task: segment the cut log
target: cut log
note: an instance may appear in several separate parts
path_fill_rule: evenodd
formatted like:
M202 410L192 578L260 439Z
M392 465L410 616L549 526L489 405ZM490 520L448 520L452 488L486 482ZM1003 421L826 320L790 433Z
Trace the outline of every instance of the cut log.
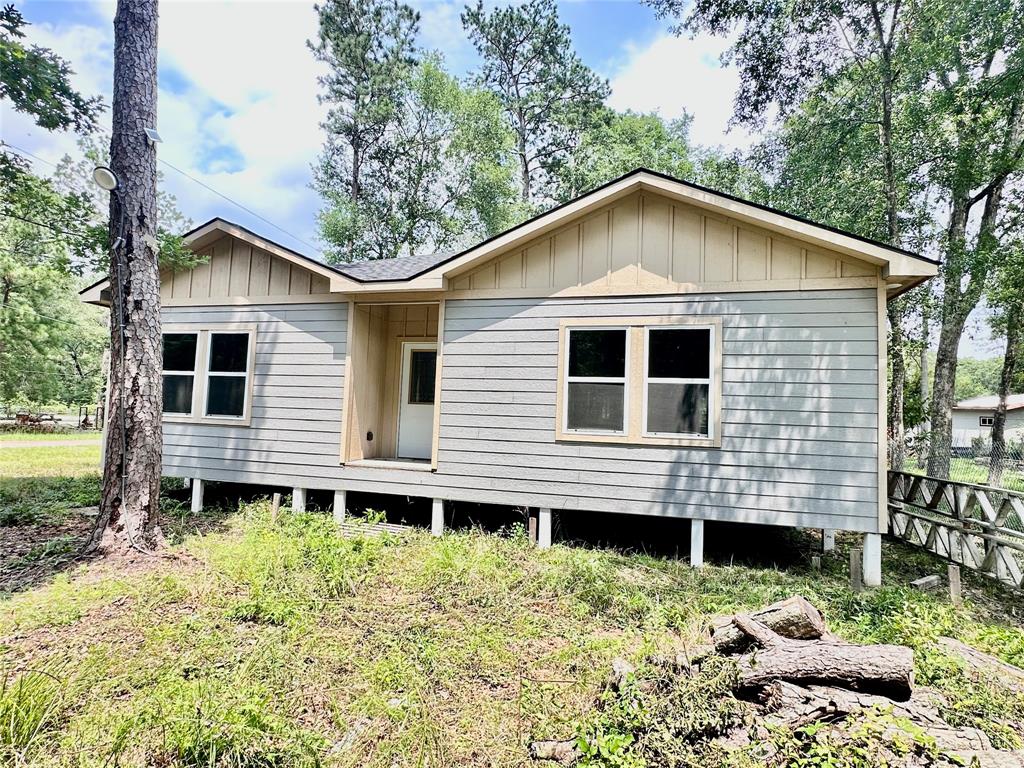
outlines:
M545 740L532 742L529 749L531 757L535 760L549 760L558 762L564 765L572 765L581 757L577 745L577 740Z
M796 596L772 604L749 615L749 617L766 626L782 637L807 640L822 638L828 634L824 620L817 608L801 596ZM750 644L750 638L736 626L731 617L726 617L717 621L712 637L712 642L717 652L724 654L743 652Z
M771 714L765 718L766 722L795 729L820 720L835 720L844 718L854 713L877 706L892 711L894 715L908 718L923 727L946 729L950 727L939 714L938 706L943 700L926 689L915 693L909 701L899 702L885 697L834 687L812 685L803 687L785 681L777 680L767 686L762 693L761 701Z
M814 641L788 640L747 654L739 659L739 689L745 691L762 688L777 680L808 684L818 684L843 687L862 692L883 695L897 701L905 701L911 697L913 676L913 652L909 647L890 645L857 646L828 640Z
M1005 685L1017 691L1024 691L1024 669L1011 665L995 657L973 648L958 640L947 637L940 637L937 642L940 647L958 656L974 671L988 677L996 678Z

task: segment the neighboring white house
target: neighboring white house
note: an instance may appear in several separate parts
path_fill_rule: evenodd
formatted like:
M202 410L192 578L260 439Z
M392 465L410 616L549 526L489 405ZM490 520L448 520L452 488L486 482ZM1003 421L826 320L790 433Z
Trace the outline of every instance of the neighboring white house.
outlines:
M432 498L434 531L443 530L446 502L490 503L536 509L539 544L549 543L552 514L585 519L594 512L664 516L691 520L691 562L701 563L704 520L846 530L864 534L865 580L876 584L880 577L880 534L888 530L886 483L886 301L936 274L936 263L908 252L647 170L638 170L463 251L336 266L323 265L219 218L185 235L187 244L210 259L192 270L163 273L161 294L164 341L163 472L192 480L194 507L201 507L204 481L226 481L293 487L294 505L302 509L307 489L335 491L335 515L343 516L348 491ZM105 280L83 291L84 301L107 304L110 286Z
M952 409L952 425L953 433L952 444L954 448L970 448L974 439L980 437L986 438L990 436L994 415L999 403L999 397L995 395L986 395L960 401ZM1024 393L1009 395L1007 399L1007 412L1005 429L1007 438L1024 436Z

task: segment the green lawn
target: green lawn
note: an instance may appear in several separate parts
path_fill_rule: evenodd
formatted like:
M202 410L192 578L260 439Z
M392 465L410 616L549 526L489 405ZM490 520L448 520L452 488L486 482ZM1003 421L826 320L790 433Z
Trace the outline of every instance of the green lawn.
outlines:
M976 463L973 459L965 458L953 458L951 461L949 475L950 479L955 481L983 485L988 485L988 466ZM1018 471L1009 469L1004 470L1000 487L1017 492L1024 492L1024 474ZM906 471L921 474L926 473L924 467L912 458L908 458L905 467Z
M45 433L33 432L0 432L0 442L23 441L87 440L97 441L101 439L101 433L97 431L82 431L77 430L73 431Z
M621 655L637 661L641 678L649 655L700 644L712 615L753 608L799 592L822 607L833 630L852 640L908 643L917 650L917 683L939 687L950 697L949 717L984 728L1000 745L1020 747L1020 735L1005 723L1024 720L1024 698L993 687L977 689L932 642L940 634L953 635L1014 663L1024 663L1024 632L1008 618L1021 605L995 586L966 577L971 599L957 609L944 596L909 590L907 580L941 568L931 557L897 544L886 545L886 587L854 596L847 588L845 554L853 539L840 538L839 551L818 574L809 567L810 537L788 537L788 567L711 564L698 572L675 560L564 546L538 552L519 532L507 537L472 532L450 533L438 540L419 530L400 537L341 536L329 516L286 513L272 523L266 501L193 519L167 499L163 525L179 530L165 556L97 563L42 580L0 602L0 641L8 684L0 692L0 763L37 768L147 765L243 768L338 766L528 766L528 741L585 734L591 740L625 745L590 765L643 766L641 750L651 745L632 733L644 712L662 712L667 705L638 695L628 713L617 701L595 709L612 658ZM0 496L0 507L45 496L52 502L47 519L59 513L60 499L94 499L96 480L36 480ZM675 766L757 765L752 756L683 742L660 747L677 751ZM686 718L710 706L702 679L687 684ZM26 569L51 555L37 548L23 558ZM834 762L829 765L872 765L868 762Z
M99 472L101 449L99 445L42 446L22 447L4 447L0 444L0 477L30 477L62 475L67 476L78 476Z

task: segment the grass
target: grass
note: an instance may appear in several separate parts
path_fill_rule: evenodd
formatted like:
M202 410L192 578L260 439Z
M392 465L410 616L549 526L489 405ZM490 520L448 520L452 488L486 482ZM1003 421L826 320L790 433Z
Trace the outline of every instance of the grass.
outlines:
M945 718L953 724L981 728L1000 748L1021 748L1024 698L991 681L980 684L933 644L938 635L951 635L1014 664L1024 665L1024 635L1016 620L1022 606L996 586L967 576L973 600L956 609L942 596L908 590L908 580L941 568L930 555L901 545L886 545L886 588L854 596L846 588L843 548L818 575L799 563L785 569L712 565L698 573L672 560L562 546L538 553L517 529L508 538L461 532L437 540L423 535L341 538L329 518L289 514L272 524L265 502L193 516L181 505L165 499L163 524L173 555L123 569L98 565L81 575L52 573L73 560L80 529L67 526L71 508L99 503L98 447L80 446L94 452L84 467L61 448L0 449L0 537L42 530L0 566L46 576L0 602L0 762L37 768L162 765L245 768L280 766L528 765L525 746L531 739L581 736L584 766L696 765L750 767L765 761L747 750L726 754L703 740L739 717L730 698L718 696L730 670L711 668L696 679L671 677L643 662L652 652L700 643L711 616L754 607L799 592L823 608L834 631L854 641L906 643L916 649L916 681L946 694ZM848 743L818 732L770 734L772 749L799 765L866 765L895 730L911 739L910 749L929 757L930 746L910 727L875 713L855 723L856 737ZM610 663L618 655L638 661L637 682L615 696L600 691ZM70 465L77 477L48 477Z
M77 431L43 432L19 432L15 431L9 432L0 432L0 442L27 441L37 441L74 440L87 440L96 441L101 439L101 433L97 431Z
M100 479L98 474L85 474L75 477L26 477L8 478L0 475L0 527L39 525L43 524L56 525L64 521L70 508L98 505L100 500Z
M711 565L696 572L680 561L582 548L533 549L519 530L503 537L471 532L451 533L438 540L425 534L341 537L328 516L290 513L271 523L267 502L256 502L226 517L217 532L198 534L184 526L168 556L122 566L101 563L0 601L0 646L5 679L0 697L0 745L12 762L32 768L162 765L243 768L323 766L526 766L529 740L583 734L590 766L641 765L651 749L678 750L678 765L754 765L747 755L728 757L692 751L687 738L713 732L735 714L711 697L727 687L729 670L709 668L702 678L673 678L643 692L637 686L595 708L612 659L621 655L640 663L638 677L655 675L642 661L652 653L700 643L711 617L801 593L823 608L834 631L856 641L910 643L917 651L918 681L938 687L950 697L948 718L983 728L999 745L1020 746L1019 733L1004 723L1024 716L1024 700L996 686L976 686L932 642L941 634L952 635L1016 664L1024 663L1024 634L1009 614L1020 607L994 586L967 578L973 600L954 608L943 595L919 593L901 585L938 565L929 556L898 545L886 546L886 587L854 596L846 587L844 557L826 558L822 574L798 563L788 568ZM96 481L74 480L49 494L92 494ZM864 740L888 731L865 722ZM39 480L20 488L21 493L43 492ZM790 738L778 746L808 754Z
M976 463L974 459L963 457L953 457L950 463L949 478L955 481L981 485L988 485L988 473L989 469L987 465ZM1024 473L1007 468L1003 473L1000 487L1010 491L1024 492ZM909 472L925 474L925 468L913 458L908 458L905 469Z
M69 446L0 447L0 478L17 478L53 476L58 473L64 476L77 476L98 473L100 465L100 445L73 445Z

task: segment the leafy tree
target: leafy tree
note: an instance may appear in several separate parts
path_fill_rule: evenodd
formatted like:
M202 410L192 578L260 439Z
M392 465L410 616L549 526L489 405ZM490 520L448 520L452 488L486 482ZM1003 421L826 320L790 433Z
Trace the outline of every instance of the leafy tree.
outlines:
M854 231L913 247L916 242L943 255L940 340L931 405L931 426L937 436L928 469L933 475L947 472L957 346L968 314L977 304L988 276L1006 185L1020 167L1021 76L1020 41L1024 10L1011 0L923 0L917 3L847 0L826 4L765 4L750 0L723 3L696 0L679 29L737 34L729 56L738 63L742 79L734 113L741 122L761 123L771 105L806 124L810 145L800 142L784 146L787 162L804 166L788 193L803 189L794 199L839 211ZM890 436L900 443L904 367L904 327L910 301L889 302L892 381L889 412ZM682 15L682 0L649 0L662 14ZM825 183L811 183L815 167L826 170ZM841 199L819 195L830 187L838 189ZM923 201L932 203L927 216L920 216ZM947 216L934 201L949 207Z
M0 398L7 402L20 399L74 403L95 402L105 326L101 311L80 305L77 300L75 270L83 252L82 218L92 213L87 201L74 195L62 196L50 182L20 171L16 195L7 197L0 223Z
M578 144L564 160L551 166L555 176L555 199L565 202L639 167L643 167L680 178L693 178L694 168L687 136L690 120L689 116L667 123L655 114L615 113L609 110L605 119L596 121L583 132Z
M94 130L97 116L103 107L100 97L84 97L71 87L70 77L73 73L66 61L48 49L33 45L26 45L24 28L29 24L13 5L7 5L0 12L0 98L8 98L16 110L31 115L39 126L47 130L61 130L72 129L83 134Z
M749 155L741 151L723 152L717 149L698 148L692 153L695 165L693 181L704 186L762 204L773 204L773 188L762 166L753 154Z
M318 40L307 43L317 59L328 66L330 72L319 79L322 89L320 101L331 106L324 127L328 137L316 169L318 191L338 204L351 209L350 218L358 219L364 196L364 187L373 158L390 153L390 134L400 120L402 98L417 57L415 40L419 21L418 13L398 0L329 0L316 8L319 16ZM355 249L355 239L348 245ZM350 259L361 255L353 252Z
M474 6L467 6L462 15L462 22L482 59L482 65L477 77L480 83L497 94L504 108L507 120L515 135L522 202L535 206L556 194L556 169L566 164L595 120L603 116L603 103L609 93L609 85L585 65L573 49L568 26L559 22L555 0L528 0L525 4L486 11L482 0Z
M465 88L444 71L438 56L428 56L412 70L396 98L396 120L387 137L363 158L366 175L359 200L354 201L344 183L328 168L320 167L317 182L329 205L320 214L321 233L331 247L328 255L335 261L389 258L430 248L445 249L500 232L517 221L518 209L510 160L513 138L502 118L500 104L492 93L478 88Z
M108 228L105 220L109 197L93 180L93 171L97 165L108 166L110 161L110 136L100 134L79 138L77 144L81 156L77 161L66 154L58 163L52 178L53 187L69 199L86 201L90 209L83 213L83 238L80 242L76 266L79 271L105 272L108 267L110 249ZM181 235L193 227L193 222L179 209L176 197L162 187L164 175L157 171L157 236L161 269L189 269L204 261L186 246Z
M967 318L983 296L995 260L1010 232L1005 226L1007 193L1024 171L1024 7L1009 0L933 0L922 5L913 26L918 32L908 47L906 62L913 113L920 115L920 142L932 160L928 166L928 180L948 211L939 241L942 257L939 309L941 321L930 416L934 447L928 461L928 474L947 476L952 428L950 409L953 403L959 344Z
M1007 397L1012 393L1024 342L1024 237L1004 249L995 271L995 279L988 293L988 304L993 311L989 318L994 330L1002 334L1005 340L1004 353L998 387L999 403L994 415L991 431L992 447L988 483L995 486L1000 484L1004 467L1006 450L1005 429L1007 410Z
M956 402L980 396L996 394L999 386L1000 371L1002 367L1002 360L998 358L977 359L973 358L961 358L958 366L954 392Z

